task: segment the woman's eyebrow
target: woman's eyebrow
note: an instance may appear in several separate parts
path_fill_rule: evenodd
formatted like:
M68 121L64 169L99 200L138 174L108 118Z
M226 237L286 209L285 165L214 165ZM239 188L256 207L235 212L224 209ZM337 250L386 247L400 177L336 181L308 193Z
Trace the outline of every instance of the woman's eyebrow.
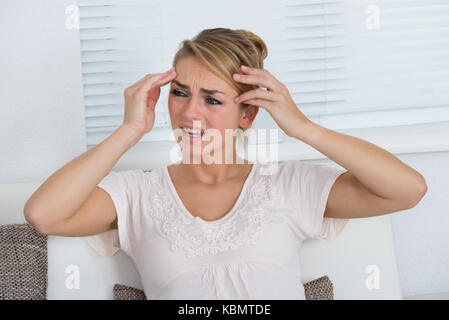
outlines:
M211 90L203 88L200 88L200 92L201 92L212 95L216 93L220 93L224 95L226 95L225 93L217 90ZM176 84L182 88L186 89L190 89L191 88L187 85L183 84L176 80L173 80Z

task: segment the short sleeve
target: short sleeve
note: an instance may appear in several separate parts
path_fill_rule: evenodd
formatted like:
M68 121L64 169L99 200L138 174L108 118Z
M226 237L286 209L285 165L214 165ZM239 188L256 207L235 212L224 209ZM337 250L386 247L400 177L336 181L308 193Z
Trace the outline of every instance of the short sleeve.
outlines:
M347 171L346 169L326 164L320 164L306 163L298 160L288 161L285 167L283 173L287 186L286 192L290 198L289 201L292 207L292 217L291 221L296 235L302 240L309 239L330 240L336 237L343 229L348 221L348 219L325 218L324 214L331 189L338 177Z
M112 256L120 249L126 254L132 258L133 256L133 248L138 231L137 227L141 208L142 200L148 189L146 175L144 171L140 169L120 171L115 172L111 171L97 186L107 192L110 196L116 209L118 229L110 230L99 234L86 237L89 244L100 256Z

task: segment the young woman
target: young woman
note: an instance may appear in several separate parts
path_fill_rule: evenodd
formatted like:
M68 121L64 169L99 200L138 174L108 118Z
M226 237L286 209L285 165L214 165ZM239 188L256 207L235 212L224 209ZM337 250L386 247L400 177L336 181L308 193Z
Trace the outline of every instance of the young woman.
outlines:
M250 31L216 28L203 30L193 40L185 40L175 56L172 69L164 73L147 75L125 90L125 110L123 124L103 142L76 158L53 174L29 199L24 209L26 218L41 233L64 236L89 236L89 244L102 255L112 255L120 248L134 261L142 280L147 299L305 299L300 270L298 246L306 239L330 239L338 235L349 219L375 216L404 210L415 206L426 192L426 182L420 174L384 150L368 142L329 130L310 121L294 103L287 88L262 66L268 52L265 43ZM264 108L286 134L308 144L345 169L319 164L309 164L296 160L279 162L276 170L267 175L264 165L237 157L235 135L227 140L226 129L248 131L260 107ZM154 108L160 94L160 87L170 83L169 109L172 128L176 132L183 155L182 161L145 171L141 169L112 172L112 168L123 154L153 128L155 117ZM211 155L216 162L203 162L205 153ZM214 141L212 150L207 145L210 140Z

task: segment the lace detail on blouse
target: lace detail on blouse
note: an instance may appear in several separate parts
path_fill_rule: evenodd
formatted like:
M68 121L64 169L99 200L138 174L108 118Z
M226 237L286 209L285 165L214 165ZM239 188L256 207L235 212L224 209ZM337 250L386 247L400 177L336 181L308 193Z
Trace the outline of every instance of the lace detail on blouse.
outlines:
M160 234L170 242L172 250L182 250L190 257L207 254L212 255L231 249L236 249L243 245L256 244L267 223L272 212L271 208L273 199L276 195L276 191L271 182L271 175L256 175L257 180L249 190L248 199L239 205L227 220L214 224L207 224L199 223L182 215L173 200L161 186L161 176L159 172L154 171L149 173L149 178L151 186L151 203L149 211Z

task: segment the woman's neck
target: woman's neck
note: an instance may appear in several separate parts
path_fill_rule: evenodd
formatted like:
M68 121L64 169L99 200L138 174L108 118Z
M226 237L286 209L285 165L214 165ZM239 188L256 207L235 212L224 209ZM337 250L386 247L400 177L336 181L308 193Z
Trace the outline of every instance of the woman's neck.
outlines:
M245 159L239 158L238 161L228 164L215 164L217 163L209 164L204 163L197 164L183 163L181 162L176 165L179 171L183 176L183 178L190 182L194 182L208 184L220 184L235 179L239 179L246 176L246 174L252 167L252 163Z

